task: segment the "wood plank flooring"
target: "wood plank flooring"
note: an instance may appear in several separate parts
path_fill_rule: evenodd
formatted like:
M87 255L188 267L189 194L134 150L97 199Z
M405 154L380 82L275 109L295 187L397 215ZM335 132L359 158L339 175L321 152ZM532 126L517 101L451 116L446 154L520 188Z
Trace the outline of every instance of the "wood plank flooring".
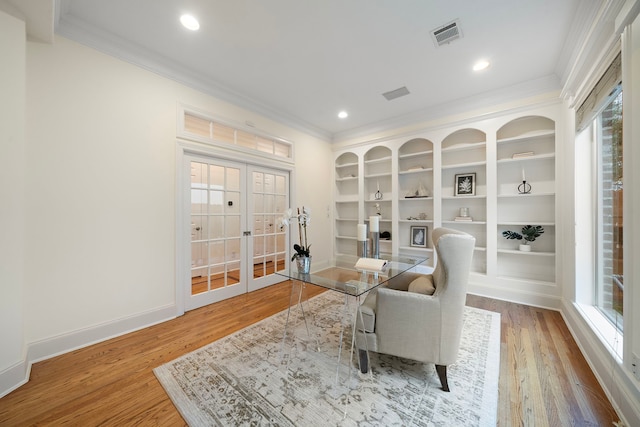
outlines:
M466 305L501 313L501 337L498 426L612 426L619 418L590 369L559 312L529 306L468 295Z
M67 425L92 426L181 426L185 423L154 376L153 368L282 310L288 306L290 283L285 282L280 284L189 312L180 318L41 362L34 364L29 382L0 400L0 426ZM500 383L498 425L503 426L611 426L618 418L570 335L559 313L517 304L469 296L468 305L502 313ZM308 285L308 297L314 296L324 290Z

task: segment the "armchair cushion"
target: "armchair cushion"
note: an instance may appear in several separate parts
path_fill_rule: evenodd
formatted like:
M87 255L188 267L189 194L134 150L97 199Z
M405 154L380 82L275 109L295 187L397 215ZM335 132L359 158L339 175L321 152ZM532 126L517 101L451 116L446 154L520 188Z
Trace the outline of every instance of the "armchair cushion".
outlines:
M429 274L430 275L422 275L415 279L409 284L408 291L428 295L433 295L435 291L435 287L433 281L433 276Z

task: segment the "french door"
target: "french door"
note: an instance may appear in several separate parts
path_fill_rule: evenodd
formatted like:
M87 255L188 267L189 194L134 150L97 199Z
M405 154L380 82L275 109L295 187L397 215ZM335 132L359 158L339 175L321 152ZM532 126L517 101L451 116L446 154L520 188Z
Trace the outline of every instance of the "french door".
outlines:
M190 223L189 255L181 258L189 262L190 277L184 277L185 310L190 310L264 287L282 281L282 277L274 274L286 267L288 230L278 228L277 222L289 205L289 172L196 155L186 155L183 169L189 173L188 206L189 215L184 216Z
M253 166L249 166L247 176L250 180L249 220L251 235L249 250L251 267L249 285L249 291L259 289L282 281L282 276L274 275L278 271L284 271L288 264L286 260L288 256L288 227L280 228L278 222L289 205L289 172Z

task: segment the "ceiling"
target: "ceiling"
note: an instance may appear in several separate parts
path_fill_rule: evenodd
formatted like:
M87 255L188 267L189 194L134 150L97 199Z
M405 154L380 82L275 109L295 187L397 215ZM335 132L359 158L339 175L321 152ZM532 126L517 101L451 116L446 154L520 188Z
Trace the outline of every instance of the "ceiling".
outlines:
M56 0L56 32L62 35L180 81L208 93L329 140L373 129L380 129L448 113L489 102L505 101L560 89L568 71L569 60L585 18L600 2L596 0L542 0L530 1L496 0L312 0ZM458 22L463 37L437 48L431 32L454 20ZM189 12L199 19L200 29L194 32L181 27L179 16ZM381 94L405 86L409 95L389 101ZM482 72L473 72L472 65L480 59L486 59L492 65ZM341 120L336 114L345 109L350 117Z

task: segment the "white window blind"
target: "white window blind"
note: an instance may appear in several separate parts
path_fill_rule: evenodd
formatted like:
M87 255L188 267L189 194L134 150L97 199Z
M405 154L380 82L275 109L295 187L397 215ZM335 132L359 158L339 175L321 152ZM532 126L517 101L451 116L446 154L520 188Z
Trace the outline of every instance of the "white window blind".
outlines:
M621 58L621 54L619 53L589 94L585 100L576 112L576 131L579 132L586 128L601 110L610 97L614 95L615 89L622 80Z

